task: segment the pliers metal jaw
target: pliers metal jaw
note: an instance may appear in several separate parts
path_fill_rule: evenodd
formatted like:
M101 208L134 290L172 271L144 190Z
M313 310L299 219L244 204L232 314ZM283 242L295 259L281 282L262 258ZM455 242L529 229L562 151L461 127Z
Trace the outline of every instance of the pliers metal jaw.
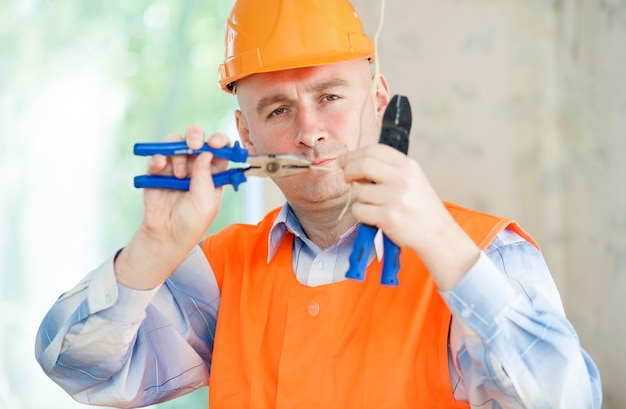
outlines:
M390 102L385 110L380 136L379 143L389 145L406 154L408 153L409 135L412 122L411 108L408 99L404 96L394 95ZM374 243L374 239L378 229L374 226L362 224L358 227L357 236L349 260L350 264L346 277L359 280L363 280L365 276L365 271L370 253ZM383 233L383 265L381 277L381 284L398 286L398 273L400 266L400 248Z
M214 148L205 143L202 148L195 150L190 149L185 142L149 143L137 143L134 147L134 155L147 156L158 154L166 156L179 155L195 155L205 152L212 152L215 157L238 163L244 163L249 166L232 168L212 176L215 187L231 184L236 192L240 184L247 180L247 176L271 177L282 177L308 171L312 163L304 157L294 155L280 154L249 155L249 151L239 145L236 141L232 147ZM173 176L157 175L143 175L134 177L134 187L139 188L155 188L189 191L190 178L178 178Z

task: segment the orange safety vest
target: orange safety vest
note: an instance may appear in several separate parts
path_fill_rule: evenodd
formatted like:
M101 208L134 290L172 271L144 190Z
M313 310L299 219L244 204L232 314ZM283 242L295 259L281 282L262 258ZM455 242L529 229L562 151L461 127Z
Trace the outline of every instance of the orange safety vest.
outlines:
M287 233L272 261L267 263L269 232L279 209L268 214L258 225L234 225L205 240L203 249L215 273L221 292L209 387L209 405L210 409L259 408L394 408L469 408L468 403L454 400L448 365L448 334L451 316L431 277L415 252L402 248L398 287L380 285L381 263L375 260L369 265L364 282L349 280L313 287L298 283L292 267L292 235ZM485 249L497 234L507 226L535 244L513 221L465 209L446 202L447 209L481 249Z

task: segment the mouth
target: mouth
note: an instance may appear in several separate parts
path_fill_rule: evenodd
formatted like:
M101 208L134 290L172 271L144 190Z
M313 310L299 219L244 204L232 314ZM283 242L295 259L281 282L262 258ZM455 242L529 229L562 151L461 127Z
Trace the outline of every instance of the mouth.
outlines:
M333 169L338 167L336 164L336 158L321 158L323 159L319 159L311 160L311 166L313 169L326 168L328 169L333 168Z

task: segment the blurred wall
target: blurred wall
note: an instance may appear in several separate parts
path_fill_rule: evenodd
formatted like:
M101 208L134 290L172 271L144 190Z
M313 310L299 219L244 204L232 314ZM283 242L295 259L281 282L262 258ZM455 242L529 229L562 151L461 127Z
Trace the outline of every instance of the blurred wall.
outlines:
M622 408L625 401L626 357L623 347L626 335L626 189L626 0L501 0L387 0L379 43L380 63L394 93L408 95L413 109L412 156L419 160L442 197L473 208L512 217L538 240L560 289L568 317L577 329L584 347L598 363L603 379L605 409ZM371 35L375 34L380 15L380 1L352 0ZM271 188L270 207L281 200Z
M626 2L581 0L543 1L387 0L384 25L379 40L382 72L386 73L393 92L409 95L415 113L411 154L420 161L443 198L472 207L515 218L539 241L560 288L568 316L578 330L583 345L595 359L603 377L606 408L621 408L626 399L623 383L626 371L626 356L622 347L626 338L626 107ZM380 13L380 2L357 0L354 4L362 14L369 31L374 33Z

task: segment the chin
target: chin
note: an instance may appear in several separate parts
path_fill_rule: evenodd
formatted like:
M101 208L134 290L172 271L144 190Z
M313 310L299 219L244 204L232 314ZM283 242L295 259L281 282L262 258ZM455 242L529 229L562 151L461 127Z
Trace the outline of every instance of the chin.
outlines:
M329 172L311 172L301 177L295 177L283 178L280 180L276 179L275 183L289 200L294 200L298 202L322 202L340 200L344 202L350 190L350 185L346 184L342 176L330 175Z

